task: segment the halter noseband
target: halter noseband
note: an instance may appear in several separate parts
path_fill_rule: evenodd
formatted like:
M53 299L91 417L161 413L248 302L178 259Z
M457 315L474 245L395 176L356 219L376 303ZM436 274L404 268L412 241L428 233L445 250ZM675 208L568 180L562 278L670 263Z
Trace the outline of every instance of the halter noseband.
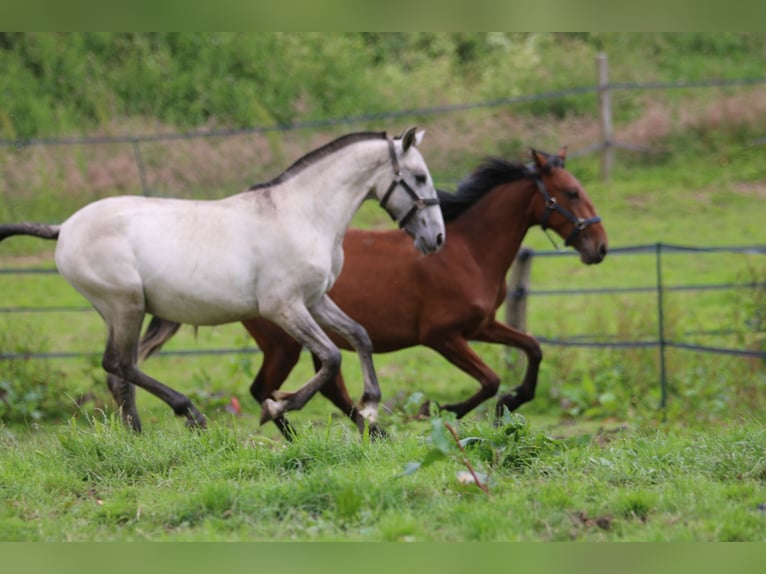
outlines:
M388 149L390 158L394 172L394 178L380 201L380 206L385 209L386 204L395 189L399 186L403 188L413 201L412 205L408 211L399 219L393 214L386 209L393 220L397 221L398 226L402 228L406 225L407 221L418 211L427 207L439 205L439 198L421 198L417 193L407 182L403 177L401 171L395 152L393 141L388 139Z
M531 171L534 176L536 185L545 200L545 205L546 209L543 216L541 224L543 231L547 231L550 215L555 210L572 223L574 224L574 228L565 241L565 245L569 246L581 232L591 225L602 221L599 216L594 216L587 219L577 217L565 208L558 204L556 198L552 197L547 190L538 171L532 167ZM552 167L563 167L563 163L559 158L555 157L546 164L545 169Z

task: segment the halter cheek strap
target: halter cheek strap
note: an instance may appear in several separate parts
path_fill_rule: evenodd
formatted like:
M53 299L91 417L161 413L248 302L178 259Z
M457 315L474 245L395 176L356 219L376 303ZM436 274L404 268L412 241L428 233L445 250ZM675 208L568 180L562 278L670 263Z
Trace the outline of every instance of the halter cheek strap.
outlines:
M535 174L535 182L538 189L543 196L545 203L546 210L544 213L541 224L543 231L547 229L551 213L554 211L558 212L568 220L573 223L574 228L565 241L565 245L569 246L581 232L591 225L602 221L599 216L594 216L586 219L576 217L569 211L558 204L556 198L550 196L540 176Z
M401 171L395 151L393 141L389 139L388 144L389 155L394 172L394 178L380 201L380 205L385 209L386 204L396 188L400 185L413 201L411 206L405 214L398 218L392 213L386 209L387 213L395 220L400 228L403 228L411 217L418 211L427 207L439 205L439 198L421 198L403 177Z

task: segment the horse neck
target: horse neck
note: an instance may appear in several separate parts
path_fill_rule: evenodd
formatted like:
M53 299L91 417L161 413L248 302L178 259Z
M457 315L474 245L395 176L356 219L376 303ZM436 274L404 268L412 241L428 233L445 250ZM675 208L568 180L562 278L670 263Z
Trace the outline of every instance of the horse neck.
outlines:
M484 272L490 274L493 280L503 281L519 250L522 242L529 228L536 223L533 206L536 193L535 185L528 179L498 185L462 215L454 221L454 231L448 229L446 246L458 235L466 242L474 258Z
M305 168L288 179L282 185L285 189L278 192L293 194L303 203L303 212L310 216L314 225L334 234L339 243L354 215L366 198L374 182L381 178L383 170L389 170L393 176L385 140L371 140L357 142L334 152L330 155Z

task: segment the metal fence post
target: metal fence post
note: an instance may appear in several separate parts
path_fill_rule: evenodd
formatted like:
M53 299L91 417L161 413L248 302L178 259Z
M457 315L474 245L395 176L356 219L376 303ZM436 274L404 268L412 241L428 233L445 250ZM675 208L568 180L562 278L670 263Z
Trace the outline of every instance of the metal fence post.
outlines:
M518 253L511 268L508 284L508 289L509 295L506 310L506 323L511 326L522 331L526 331L527 302L527 297L531 273L531 265L533 254L533 250L526 248L522 248Z
M508 291L505 315L507 324L526 333L527 304L531 271L531 265L534 252L528 248L522 248L518 253L511 267L507 285ZM513 365L519 351L515 351L506 346L505 358L508 368Z
M666 377L665 354L666 343L664 329L663 293L662 272L662 264L661 260L662 252L662 243L657 242L655 246L656 260L656 276L657 294L658 316L658 338L659 348L660 370L661 398L660 406L664 414L667 401L667 386Z

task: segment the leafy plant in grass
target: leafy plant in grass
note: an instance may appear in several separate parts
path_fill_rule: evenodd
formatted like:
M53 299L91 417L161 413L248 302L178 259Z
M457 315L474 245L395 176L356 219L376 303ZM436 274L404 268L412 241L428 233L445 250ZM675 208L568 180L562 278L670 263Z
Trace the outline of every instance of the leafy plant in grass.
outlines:
M545 435L531 431L526 418L519 414L510 412L506 409L496 425L473 424L468 431L468 436L461 439L454 425L455 416L450 413L433 413L430 419L431 427L430 441L431 447L420 461L408 463L400 476L410 475L422 468L446 459L456 460L468 470L457 472L457 479L464 484L474 484L488 495L491 482L491 471L521 471L532 465L536 459L544 453L549 453L558 448L558 442ZM478 459L489 472L478 472L472 459Z

